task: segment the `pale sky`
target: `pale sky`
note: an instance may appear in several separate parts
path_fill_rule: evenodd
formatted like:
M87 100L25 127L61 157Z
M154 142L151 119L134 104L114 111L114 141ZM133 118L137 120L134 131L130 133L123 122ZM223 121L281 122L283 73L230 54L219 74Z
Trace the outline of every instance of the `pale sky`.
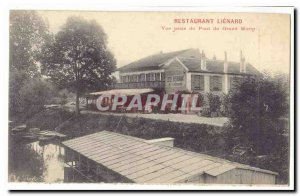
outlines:
M242 50L247 62L253 64L259 71L268 70L274 72L282 71L289 74L290 62L290 15L284 14L229 13L207 13L193 12L189 13L181 12L115 12L61 11L39 11L40 15L48 19L51 31L57 32L66 21L67 17L72 15L81 16L88 20L94 19L101 25L108 36L108 45L117 60L117 66L119 67L136 60L162 51L167 52L192 48L199 48L200 51L204 50L207 57L212 58L214 54L218 59L224 59L224 51L227 51L228 61L239 61L240 57L240 51ZM214 24L175 24L173 20L180 18L214 19ZM175 27L186 27L187 29L192 25L196 30L183 30L174 32L162 30L162 26ZM243 24L218 24L217 19L241 19ZM226 31L222 30L223 26L228 27L237 27L238 31ZM244 31L240 30L241 27L254 28L253 32L250 30ZM210 27L210 30L198 30L200 26L205 28ZM220 31L212 31L213 27L218 27Z

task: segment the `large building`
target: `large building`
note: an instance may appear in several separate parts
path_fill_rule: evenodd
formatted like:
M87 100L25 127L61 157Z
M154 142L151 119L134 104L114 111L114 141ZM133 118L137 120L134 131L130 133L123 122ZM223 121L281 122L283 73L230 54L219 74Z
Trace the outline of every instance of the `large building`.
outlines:
M240 62L233 62L228 60L226 52L225 51L224 59L220 60L214 57L213 59L208 59L203 51L201 52L197 49L189 49L167 53L161 53L143 58L137 61L133 62L118 69L119 79L118 83L113 88L120 89L151 88L160 89L168 93L173 93L181 91L196 92L228 93L230 89L234 87L236 83L245 78L254 77L260 74L252 65L246 62L244 57L241 52Z

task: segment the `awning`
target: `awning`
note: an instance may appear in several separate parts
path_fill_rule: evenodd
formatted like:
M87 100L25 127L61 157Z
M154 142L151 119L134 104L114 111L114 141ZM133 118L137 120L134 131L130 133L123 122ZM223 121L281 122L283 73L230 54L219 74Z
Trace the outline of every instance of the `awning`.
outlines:
M147 93L154 92L154 89L150 88L146 88L144 89L116 89L104 91L90 93L89 96L106 95L117 95L132 96L134 95Z

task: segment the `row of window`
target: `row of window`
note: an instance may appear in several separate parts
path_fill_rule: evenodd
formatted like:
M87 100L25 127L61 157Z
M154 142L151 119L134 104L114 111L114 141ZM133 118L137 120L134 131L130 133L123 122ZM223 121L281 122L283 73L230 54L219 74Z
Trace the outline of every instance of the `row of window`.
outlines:
M165 81L165 74L163 73L148 73L146 74L137 74L133 75L121 76L121 82L123 83L136 82L157 81ZM223 80L222 76L210 76L209 79L209 83L210 91L222 91L222 80ZM195 90L204 91L204 76L202 75L192 75L192 90ZM176 75L172 76L168 76L167 78L167 82L174 82L172 83L180 82L184 81L184 76L182 75ZM240 82L241 78L237 77L230 77L229 80L229 84L230 88L233 88Z
M138 74L123 76L120 77L122 83L134 82L138 82L153 81L165 81L165 77L164 73L148 73L146 74Z
M210 91L222 91L222 80L223 80L222 76L210 76L209 79L209 83ZM192 75L192 90L195 90L204 91L204 76L202 75ZM229 86L230 88L234 88L241 80L241 78L237 77L236 77L231 78L230 76L229 81Z
M184 76L182 75L177 75L173 76L168 76L167 78L167 82L180 82L184 80Z

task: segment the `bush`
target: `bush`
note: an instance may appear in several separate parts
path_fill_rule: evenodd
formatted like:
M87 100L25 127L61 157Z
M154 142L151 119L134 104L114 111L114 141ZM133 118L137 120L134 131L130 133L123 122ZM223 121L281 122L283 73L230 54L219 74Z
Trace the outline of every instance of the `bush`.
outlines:
M211 94L213 93L208 93L207 95L209 106L210 113L212 117L217 116L216 112L217 113L219 110L220 112L221 101L219 96L217 95Z
M241 138L241 142L251 144L256 147L255 151L259 154L270 153L280 149L282 145L280 141L283 131L279 125L279 121L278 118L285 114L287 108L287 101L285 91L271 81L267 80L252 80L250 81L246 81L230 96L231 110L230 114L232 129L234 134Z
M54 88L52 84L43 80L37 79L31 79L27 82L26 82L19 92L22 105L21 106L21 111L24 112L24 111L28 112L32 111L33 113L37 112L43 108L45 104L49 103L52 96L53 96L54 92Z
M204 96L202 93L198 93L197 107L199 104L202 108L205 104L204 101L205 101Z
M33 79L29 77L25 72L21 71L10 71L9 90L9 107L10 117L17 117L19 113L25 114L23 113L31 114L40 111L44 104L49 103L50 99L54 93L54 86L50 83L45 80L39 79Z
M9 83L9 109L10 115L12 115L18 113L22 111L22 100L20 95L20 91L24 84L27 83L28 78L27 74L23 71L12 71L10 72Z
M63 89L59 91L58 94L59 102L62 106L63 105L71 101L75 101L75 94L71 92L66 89Z
M228 117L230 114L230 106L231 108L229 97L227 94L223 94L221 98L221 105L220 110L222 115Z

